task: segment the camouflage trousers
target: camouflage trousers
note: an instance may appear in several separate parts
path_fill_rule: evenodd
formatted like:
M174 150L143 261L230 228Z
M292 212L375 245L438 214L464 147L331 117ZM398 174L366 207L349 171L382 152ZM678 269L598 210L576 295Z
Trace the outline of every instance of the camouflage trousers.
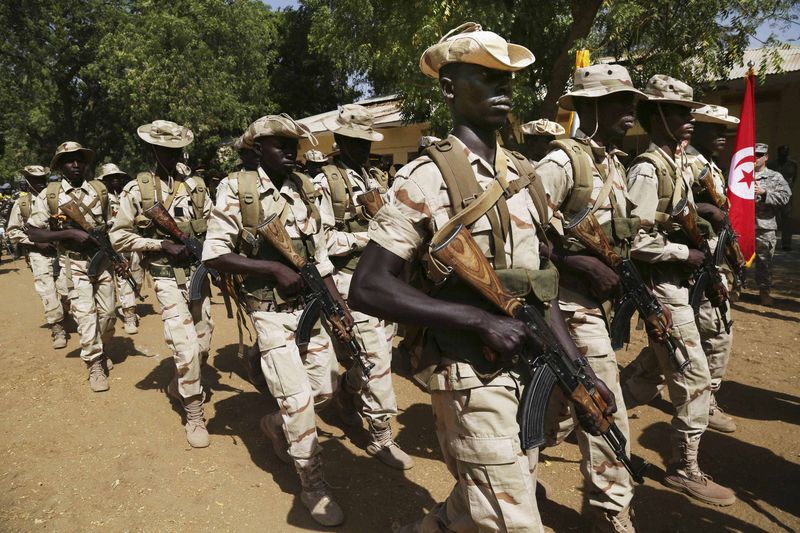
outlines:
M523 386L517 376L505 371L486 385L479 380L468 364L444 362L429 381L437 437L448 469L456 480L455 485L445 501L436 505L430 513L415 525L415 530L422 532L470 532L481 531L542 532L543 528L535 497L536 471L539 449L533 448L526 453L521 450L517 412Z
M363 406L362 412L369 422L386 423L392 417L397 415L397 404L392 382L391 366L392 354L391 336L382 321L376 318L356 311L351 311L355 323L353 330L356 338L364 349L367 360L375 365L370 372L370 378L360 395ZM351 371L361 375L360 367L354 366Z
M295 335L302 310L281 312L271 311L256 311L250 314L258 340L258 345L261 355L261 368L266 380L269 391L278 402L283 430L289 444L288 453L293 458L296 468L300 471L307 467L309 460L320 452L316 427L315 404L320 404L331 398L336 390L338 382L338 365L334 356L330 338L319 322L312 329L310 342L306 351L302 354L295 342Z
M182 398L188 398L201 394L202 390L201 375L201 365L208 358L214 326L211 315L210 284L207 280L202 289L202 298L193 302L189 301L188 288L184 285L179 285L175 278L154 278L154 286L156 297L160 305L165 340L172 353L175 364L178 383L178 390Z
M769 290L772 284L772 264L775 251L777 244L777 234L776 230L756 229L756 250L755 273L755 278L758 288Z
M122 276L115 276L119 305L123 309L127 309L136 306L136 297L130 284ZM140 254L135 252L128 254L124 254L129 263L132 277L140 288L143 286L145 274L144 270L141 265Z
M558 388L553 392L547 411L545 423L546 445L551 446L562 442L575 428L582 456L581 469L584 478L585 496L590 506L619 512L628 507L633 497L633 483L623 464L617 461L608 445L602 437L591 435L582 429L570 404ZM574 303L582 299L577 298L559 302L571 335L581 353L585 356L597 377L603 381L614 395L618 407L613 420L628 441L626 451L630 455L628 418L619 381L619 373L615 354L611 346L611 342L602 310L586 301L581 305ZM562 297L570 292L562 290Z
M62 254L60 258L62 271L69 287L69 297L71 314L77 325L81 346L80 355L81 359L88 363L104 355L103 344L113 336L116 319L115 310L115 289L113 275L110 270L105 270L95 279L90 279L87 273L89 261L75 258L66 259Z
M702 434L708 425L711 384L708 361L702 347L702 342L693 311L688 299L688 288L680 286L680 279L655 284L654 291L660 302L671 311L673 323L672 336L677 351L690 362L682 374L677 370L663 347L651 341L632 363L633 369L625 385L635 398L645 397L652 388L652 380L646 376L663 376L675 411L672 421L673 430L683 439Z
M34 288L43 303L46 321L50 325L62 322L64 318L64 312L61 301L61 296L68 296L68 291L63 273L55 279L53 265L53 258L39 253L31 251L28 256L30 266L34 281Z

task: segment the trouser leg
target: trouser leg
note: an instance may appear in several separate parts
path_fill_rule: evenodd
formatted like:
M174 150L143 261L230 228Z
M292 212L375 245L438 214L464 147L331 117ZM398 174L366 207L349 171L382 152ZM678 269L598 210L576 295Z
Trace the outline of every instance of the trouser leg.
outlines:
M353 316L355 321L354 330L357 339L365 351L367 359L374 365L370 372L370 377L366 385L361 392L361 398L363 405L363 415L372 423L384 424L388 423L389 419L397 414L397 404L392 382L391 363L391 345L387 343L387 335L379 319L354 311Z
M773 258L777 241L776 230L756 230L756 266L755 278L759 289L769 291L771 288L771 275Z
M51 325L62 322L64 318L64 313L60 297L56 285L56 281L54 277L53 262L53 258L34 252L29 253L29 260L34 282L34 287L42 302L47 323Z

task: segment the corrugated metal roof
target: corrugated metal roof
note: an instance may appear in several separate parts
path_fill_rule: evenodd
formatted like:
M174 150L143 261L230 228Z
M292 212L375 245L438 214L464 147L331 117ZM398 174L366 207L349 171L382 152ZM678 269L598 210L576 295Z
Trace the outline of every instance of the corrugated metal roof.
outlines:
M777 51L782 60L779 68L771 59L767 59L766 72L767 75L800 70L800 46L791 46L786 49L778 49ZM751 60L757 73L765 58L768 58L767 50L763 48L757 48L755 49L747 49L744 54L741 64L732 68L728 73L726 79L731 80L745 77L748 69L748 64Z

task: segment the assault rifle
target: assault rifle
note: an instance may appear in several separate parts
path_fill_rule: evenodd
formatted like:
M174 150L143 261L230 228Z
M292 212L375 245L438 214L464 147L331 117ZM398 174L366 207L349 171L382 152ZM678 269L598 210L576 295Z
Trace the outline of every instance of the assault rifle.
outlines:
M257 228L257 233L288 261L293 268L299 273L305 286L304 297L306 305L299 320L296 335L296 343L302 350L308 345L313 327L321 315L337 333L337 337L362 372L364 384L368 380L374 364L367 360L364 350L356 339L351 329L346 327L344 322L346 311L326 285L315 264L306 260L296 252L289 236L277 215L271 215Z
M372 189L361 194L357 197L359 204L362 208L367 218L372 219L384 205L384 202L378 189Z
M729 218L726 209L728 203L727 198L720 196L717 191L713 177L707 165L698 177L697 181L702 184L712 204L724 212L724 216L721 228L716 228L718 235L717 247L714 254L719 258L723 254L728 263L733 270L737 278L743 274L743 267L745 261L738 242L736 233L733 229Z
M132 275L128 261L113 248L107 232L99 227L93 227L86 219L75 200L70 200L58 206L61 212L82 230L89 234L98 247L98 251L91 259L87 270L88 276L97 277L110 261L116 271L120 270L124 272L123 277L133 290L137 298L142 299L139 287Z
M192 275L189 285L189 301L196 301L202 299L202 288L207 276L210 275L215 285L222 286L220 274L214 269L209 269L202 261L202 254L203 244L196 236L183 233L178 227L176 222L164 206L157 201L154 205L144 211L144 215L152 220L158 228L174 239L185 245L197 267ZM223 290L223 296L228 313L228 317L232 318L232 312L227 294Z
M557 383L569 400L588 416L612 450L616 461L622 463L633 479L639 483L643 482L642 475L647 463L636 469L625 451L627 440L612 418L603 414L607 405L597 389L594 380L585 370L584 365L572 360L538 310L509 294L470 234L463 225L459 225L441 243L432 246L430 253L505 314L522 322L535 339L535 346L529 346L522 355L531 376L531 381L525 388L518 415L522 448L527 449L541 445L544 441L544 416L553 386Z
M664 317L664 312L660 302L647 287L633 261L615 253L589 206L564 224L564 231L582 243L587 250L616 272L619 277L623 295L616 307L610 327L612 347L615 350L621 349L630 339L630 323L633 312L638 310L640 316L652 330L658 331L664 340L662 344L672 362L679 372L683 372L690 362L676 347L670 336Z
M705 237L701 234L697 224L697 213L695 207L684 198L678 202L671 214L672 219L679 225L688 238L691 247L701 251L704 255L704 262L693 274L695 281L690 293L690 303L696 315L699 311L703 294L707 297L713 306L717 308L720 314L720 318L727 333L731 331L732 321L727 318L728 308L727 302L728 295L720 273L717 267L722 259L722 250L717 246L717 253L712 253Z

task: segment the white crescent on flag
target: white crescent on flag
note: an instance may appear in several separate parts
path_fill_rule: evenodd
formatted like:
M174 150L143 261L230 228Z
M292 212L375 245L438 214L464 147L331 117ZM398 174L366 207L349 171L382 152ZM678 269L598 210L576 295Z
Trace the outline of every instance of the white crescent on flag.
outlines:
M739 197L746 200L753 200L755 196L754 189L754 168L755 158L753 146L748 146L741 149L735 153L732 159L731 169L729 180L729 191Z

